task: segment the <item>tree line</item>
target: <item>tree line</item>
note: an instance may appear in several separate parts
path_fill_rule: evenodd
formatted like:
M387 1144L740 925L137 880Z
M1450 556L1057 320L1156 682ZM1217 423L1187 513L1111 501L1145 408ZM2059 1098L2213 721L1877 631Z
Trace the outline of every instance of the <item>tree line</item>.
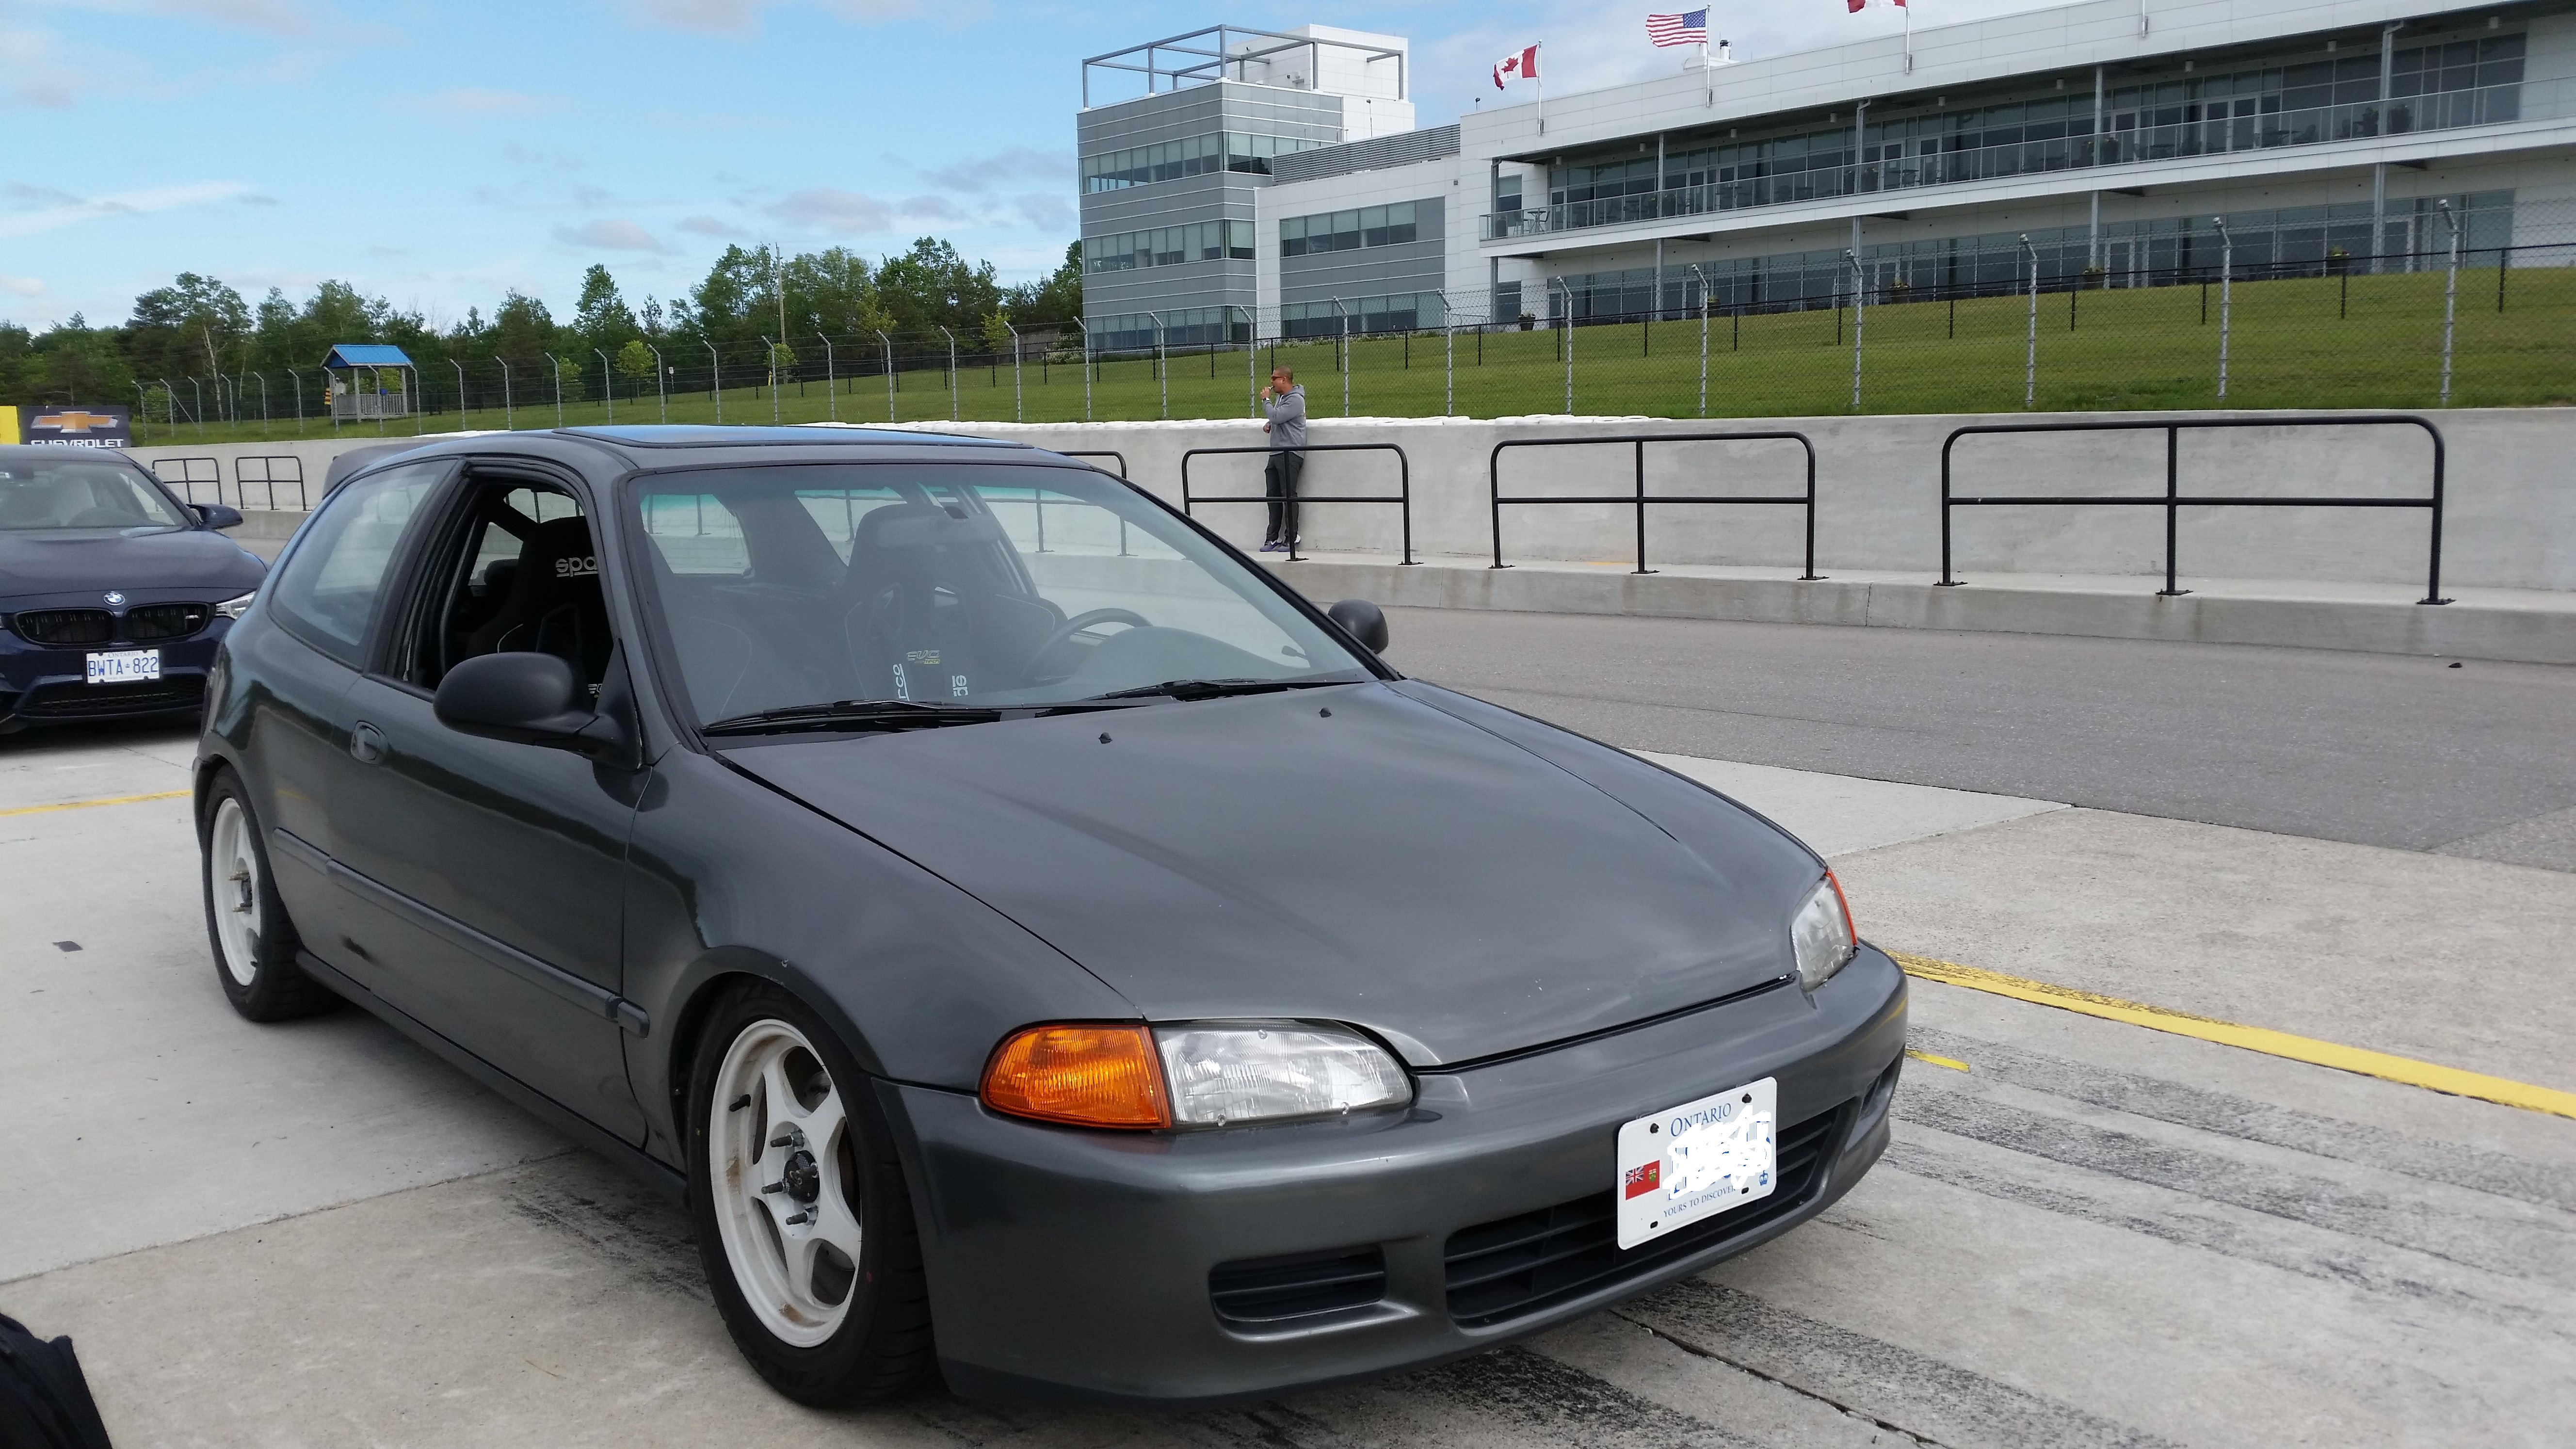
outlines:
M1081 316L1080 244L1043 280L1004 287L990 262L970 263L946 240L924 237L902 253L870 261L842 247L788 256L767 247L729 246L685 296L630 303L605 265L587 268L571 316L559 320L544 302L511 289L487 318L478 307L447 328L340 281L324 281L300 304L275 288L254 305L216 278L188 272L138 298L124 323L95 327L78 314L40 333L0 320L0 402L30 405L126 403L165 380L274 377L282 399L288 370L317 368L332 345L365 341L400 346L425 374L444 374L452 358L480 371L496 356L528 379L545 375L547 354L582 366L564 368L567 385L590 378L601 353L631 380L652 376L654 348L674 366L689 366L712 343L732 365L759 366L766 337L774 366L792 366L819 335L888 335L901 352L943 349L945 326L967 350L1009 351L1010 331L1057 326Z

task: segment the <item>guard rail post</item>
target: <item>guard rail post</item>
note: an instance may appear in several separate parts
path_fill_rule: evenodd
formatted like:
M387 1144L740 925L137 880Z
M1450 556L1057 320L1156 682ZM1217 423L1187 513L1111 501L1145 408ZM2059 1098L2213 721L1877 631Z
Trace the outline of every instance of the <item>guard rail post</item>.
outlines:
M1797 505L1803 508L1803 569L1798 581L1823 581L1826 577L1815 573L1816 452L1810 438L1795 430L1764 430L1689 434L1624 435L1584 438L1505 439L1489 450L1489 510L1494 570L1513 567L1503 562L1500 534L1501 508L1505 505L1627 503L1635 509L1637 575L1657 573L1646 565L1646 509L1648 504L1754 505ZM1748 441L1793 441L1801 445L1805 486L1801 495L1755 496L1647 495L1644 474L1646 444L1662 442L1743 442ZM1622 495L1535 496L1505 497L1499 491L1499 458L1506 449L1623 444L1633 447L1634 475L1632 492ZM1945 452L1944 494L1948 489Z
M1292 492L1284 501L1284 518L1288 525L1290 545L1288 562L1305 561L1296 551L1296 511L1305 505L1324 503L1392 503L1400 506L1401 566L1417 565L1412 553L1409 457L1401 446L1390 443L1309 444L1293 451L1306 452L1383 452L1395 454L1399 467L1399 492L1395 495L1300 496ZM1274 450L1266 445L1195 448L1184 451L1180 460L1183 512L1194 517L1194 503L1201 501L1216 503L1267 503L1267 492L1257 497L1233 496L1200 497L1192 493L1189 462L1198 456L1236 454L1271 454Z

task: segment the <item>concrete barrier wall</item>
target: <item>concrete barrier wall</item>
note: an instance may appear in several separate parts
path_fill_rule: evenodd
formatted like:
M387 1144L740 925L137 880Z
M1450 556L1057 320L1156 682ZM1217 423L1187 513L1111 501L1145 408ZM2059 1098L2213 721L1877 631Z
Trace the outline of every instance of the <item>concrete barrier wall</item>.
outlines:
M1876 416L1710 421L1542 417L1490 420L1317 418L1314 443L1397 443L1410 459L1415 549L1430 554L1482 555L1492 548L1487 458L1502 440L1791 429L1809 434L1817 448L1819 569L1938 571L1941 443L1953 427L2015 419L2014 415ZM2576 590L2576 409L2492 409L2435 414L2449 451L2444 585ZM2183 573L2211 577L2421 585L2427 554L2427 513L2421 509L2186 508L2177 537ZM2420 429L2338 426L2232 429L2182 435L2178 462L2182 492L2218 496L2422 497L2429 488L2431 447ZM2162 509L2005 507L1957 510L1952 524L1958 571L2154 575L2164 568ZM1970 437L1957 445L1955 493L2160 494L2164 487L2164 434L2150 432ZM1184 451L1261 444L1258 422L1242 420L1054 425L964 424L952 430L1066 451L1116 450L1138 483L1177 502ZM1802 546L1799 508L1666 505L1649 509L1648 561L1796 568ZM1802 459L1794 443L1663 443L1647 448L1648 493L1789 494L1803 489ZM1634 557L1633 509L1602 503L1504 509L1505 559L1619 560ZM1501 468L1506 493L1558 496L1633 490L1634 449L1608 445L1505 451ZM1395 551L1398 510L1378 505L1315 505L1303 523L1308 550ZM1391 455L1312 454L1303 486L1308 494L1394 492L1396 469ZM229 489L241 456L295 453L315 486L338 449L379 441L370 434L339 442L136 449L145 462L179 456L218 457ZM1207 456L1191 463L1194 491L1259 497L1260 456ZM1209 523L1238 543L1258 544L1264 512L1256 502L1200 506ZM2167 420L2162 414L2053 414L2041 420ZM2333 420L2336 413L2193 415Z

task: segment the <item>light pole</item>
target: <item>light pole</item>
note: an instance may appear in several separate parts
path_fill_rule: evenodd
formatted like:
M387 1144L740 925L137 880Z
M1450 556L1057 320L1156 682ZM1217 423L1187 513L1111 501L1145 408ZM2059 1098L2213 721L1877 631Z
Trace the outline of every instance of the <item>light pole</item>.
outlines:
M1575 412L1574 392L1575 315L1570 286L1560 277L1550 277L1549 282L1561 291L1564 297L1563 332L1565 375L1565 413L1570 416Z
M2039 261L2035 248L2027 235L2019 236L2019 246L2029 260L2028 312L2025 381L2025 410L2035 409L2035 380Z
M2212 219L2222 241L2221 316L2217 370L2217 399L2223 403L2227 395L2231 310L2232 262L2232 238L2222 214Z
M1085 405L1085 423L1093 421L1092 382L1092 357L1086 324L1075 318L1072 323L1082 335L1082 373L1084 381Z
M1698 282L1700 296L1699 403L1698 415L1704 418L1708 415L1707 390L1708 372L1709 310L1709 288L1704 272L1699 264L1687 264L1686 268Z
M885 374L887 381L888 419L890 423L897 421L895 358L890 338L883 330L875 330L881 341L885 363Z
M710 341L704 344L709 352L711 361L711 396L714 402L716 423L721 425L723 420L721 390L720 357L714 344Z
M594 352L603 364L603 385L606 402L607 421L613 425L614 416L613 375L609 358L603 349L594 347Z
M1004 316L999 318L1011 338L1014 364L1014 423L1023 422L1023 396L1020 339L1015 327Z
M944 326L937 327L947 340L948 354L948 380L951 403L951 422L959 420L959 407L956 362L956 343L952 332Z
M818 332L818 337L825 349L827 362L827 420L837 421L836 376L833 349L827 335Z
M650 344L646 344L650 353L654 358L657 383L657 399L659 406L659 421L667 424L667 382L668 370L658 349Z
M1351 415L1351 372L1354 362L1350 347L1349 313L1339 298L1330 299L1335 307L1340 326L1337 346L1343 403L1342 414L1346 418Z
M1161 399L1159 416L1168 420L1168 370L1164 363L1164 325L1158 313L1149 310L1145 313L1153 321L1154 331L1155 367L1158 377Z
M780 422L780 369L779 345L764 334L763 339L773 405L773 425Z
M468 423L466 405L466 382L461 360L451 356L451 365L456 371L459 388L459 405L460 431L468 430ZM298 388L300 418L300 384Z
M2448 407L2452 390L2456 293L2461 244L2461 229L2448 201L2438 199L2437 206L2448 231L2449 255L2445 294L2445 310L2441 362L2440 405Z
M505 430L515 430L514 399L512 389L511 369L505 358L496 355L496 361L502 370L504 383L505 419Z
M1865 320L1865 274L1855 251L1846 248L1845 255L1851 267L1854 279L1853 305L1854 313L1851 409L1856 413L1860 411L1862 395L1863 332Z
M555 403L558 419L558 428L565 426L560 361L550 353L541 352L552 367L554 381Z

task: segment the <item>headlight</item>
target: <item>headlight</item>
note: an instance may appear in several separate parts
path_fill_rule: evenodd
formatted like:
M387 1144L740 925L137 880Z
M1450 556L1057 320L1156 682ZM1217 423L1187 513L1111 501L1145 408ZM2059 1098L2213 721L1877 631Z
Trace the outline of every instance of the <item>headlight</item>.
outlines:
M1836 878L1829 870L1803 901L1790 922L1790 934L1796 968L1803 987L1811 991L1840 970L1856 954L1855 934L1846 902Z
M1344 1028L1293 1021L1182 1024L1155 1030L1177 1125L1212 1125L1339 1114L1355 1110L1401 1105L1411 1101L1411 1083L1392 1057L1370 1040Z
M1412 1085L1400 1065L1378 1045L1346 1027L1290 1020L1187 1023L1159 1028L1109 1024L1057 1024L1022 1029L1000 1043L984 1075L980 1095L987 1107L1012 1115L1077 1125L1120 1128L1211 1126L1331 1115L1409 1103Z
M257 597L257 592L253 591L215 605L214 609L216 613L229 619L238 620L247 612Z

